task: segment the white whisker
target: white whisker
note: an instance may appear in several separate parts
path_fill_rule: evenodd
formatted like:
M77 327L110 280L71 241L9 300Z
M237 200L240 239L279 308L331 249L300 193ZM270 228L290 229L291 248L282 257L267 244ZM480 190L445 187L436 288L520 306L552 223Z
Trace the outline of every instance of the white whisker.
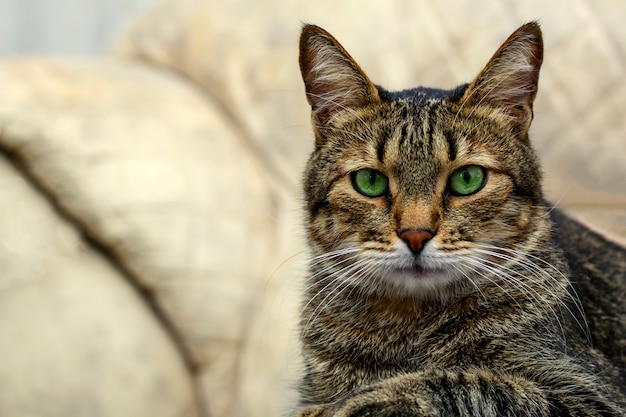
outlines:
M531 275L519 274L530 279L532 276L540 280L535 283L540 285L544 283L543 288L551 293L553 299L561 305L571 316L583 331L589 342L591 342L591 337L585 313L581 302L566 276L557 268L547 261L524 251L487 245L479 245L476 251L492 257L518 265ZM572 311L562 298L564 296L568 297L574 305L577 311L578 315ZM535 262L538 262L549 268L557 277L553 276L551 272L547 271ZM507 252L515 256L506 255ZM573 291L573 295L569 290Z

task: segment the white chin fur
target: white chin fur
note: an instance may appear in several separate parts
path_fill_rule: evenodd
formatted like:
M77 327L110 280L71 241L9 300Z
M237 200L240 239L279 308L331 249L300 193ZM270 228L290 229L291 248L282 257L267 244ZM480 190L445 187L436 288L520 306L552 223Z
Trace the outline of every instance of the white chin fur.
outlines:
M458 282L458 277L453 274L443 271L428 271L417 274L411 271L405 270L399 270L395 271L390 271L386 273L381 277L386 284L390 285L391 289L399 295L406 296L408 295L420 298L447 298L451 296L450 292L453 292L454 283Z
M426 246L420 256L420 263L425 270L414 270L409 267L414 261L413 256L405 245L400 245L396 248L404 262L398 265L389 265L380 277L392 293L398 296L410 296L420 298L427 298L446 299L452 297L458 288L458 285L463 279L454 267L449 264L450 260L448 255L445 259L439 255L437 249L437 243L431 241Z

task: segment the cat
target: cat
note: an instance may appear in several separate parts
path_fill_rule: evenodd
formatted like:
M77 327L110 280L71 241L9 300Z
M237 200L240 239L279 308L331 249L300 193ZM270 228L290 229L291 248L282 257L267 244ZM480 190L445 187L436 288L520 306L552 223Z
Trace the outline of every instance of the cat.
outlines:
M542 194L540 166L528 136L543 56L542 31L533 21L520 27L504 42L473 82L448 91L422 87L392 93L372 83L358 64L331 34L319 27L306 24L301 33L299 63L312 115L315 146L304 173L306 232L311 255L300 324L304 367L297 416L626 416L626 249L591 231L546 203Z

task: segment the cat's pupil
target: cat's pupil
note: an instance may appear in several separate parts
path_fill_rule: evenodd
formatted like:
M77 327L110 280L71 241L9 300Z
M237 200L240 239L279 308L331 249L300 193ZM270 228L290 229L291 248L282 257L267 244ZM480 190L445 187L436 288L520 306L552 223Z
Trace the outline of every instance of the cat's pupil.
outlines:
M469 185L471 178L471 174L470 176L469 170L465 169L463 172L462 177L463 175L463 179L467 185L468 183Z

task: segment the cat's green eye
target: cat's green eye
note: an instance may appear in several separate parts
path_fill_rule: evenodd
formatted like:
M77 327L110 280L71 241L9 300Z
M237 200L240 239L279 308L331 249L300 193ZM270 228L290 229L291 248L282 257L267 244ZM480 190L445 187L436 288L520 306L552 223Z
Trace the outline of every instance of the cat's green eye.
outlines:
M352 173L352 182L355 189L360 193L368 197L379 197L386 193L388 189L388 181L387 177L378 171L370 169L362 169Z
M486 173L485 168L477 165L471 165L460 168L450 176L448 183L449 190L456 195L464 196L473 194L480 190L485 183L486 177Z

